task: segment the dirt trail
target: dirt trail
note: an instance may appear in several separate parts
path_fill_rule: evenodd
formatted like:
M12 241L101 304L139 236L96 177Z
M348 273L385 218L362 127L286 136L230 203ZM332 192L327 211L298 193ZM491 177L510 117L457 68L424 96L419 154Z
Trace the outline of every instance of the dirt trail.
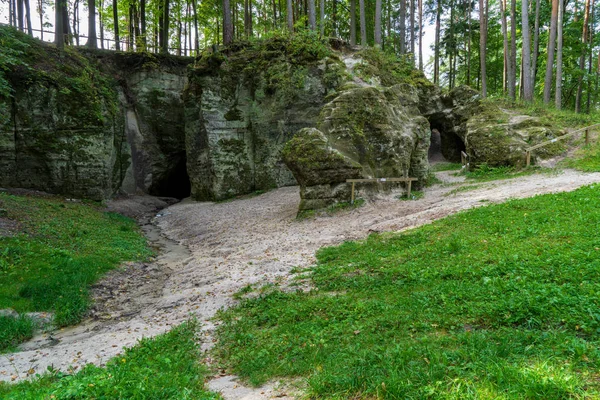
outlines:
M121 351L123 346L132 346L140 337L158 335L193 314L203 323L204 350L212 346L214 323L210 320L219 309L235 303L231 295L248 284L287 283L291 267L314 264L314 254L320 247L337 244L347 240L365 238L370 232L396 231L422 225L462 210L508 199L528 197L538 194L573 190L583 185L600 182L600 173L587 174L569 170L554 175L540 174L507 180L479 183L465 191L454 191L459 185L468 186L450 172L436 173L445 183L426 189L423 199L400 202L396 197L400 192L389 193L370 200L361 208L336 214L299 221L295 219L299 198L298 187L281 188L257 197L221 203L201 203L186 201L173 205L162 211L144 228L154 244L163 248L163 253L152 263L127 265L127 270L112 274L98 286L97 295L99 304L93 319L79 326L39 337L24 345L23 352L0 356L0 380L25 379L29 368L41 373L50 365L63 370L76 369L88 362L101 364ZM275 384L257 389L244 387L231 376L218 376L208 383L212 389L221 391L226 399L244 399L293 398L293 390Z

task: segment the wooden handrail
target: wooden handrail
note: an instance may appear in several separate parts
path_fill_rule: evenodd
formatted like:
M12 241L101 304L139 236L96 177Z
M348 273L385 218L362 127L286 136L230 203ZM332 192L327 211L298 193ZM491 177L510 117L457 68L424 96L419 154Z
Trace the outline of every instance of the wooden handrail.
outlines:
M585 131L585 141L586 145L589 144L589 131L592 129L600 126L600 123L591 125L571 132L553 139L546 141L530 147L526 149L526 166L529 167L531 158L531 151L544 147L548 145L571 137L580 132Z

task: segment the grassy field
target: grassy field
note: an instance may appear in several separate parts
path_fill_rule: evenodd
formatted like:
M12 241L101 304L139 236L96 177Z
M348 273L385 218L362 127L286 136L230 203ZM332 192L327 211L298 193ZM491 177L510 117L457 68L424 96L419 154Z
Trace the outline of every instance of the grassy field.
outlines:
M577 150L572 158L564 159L564 165L568 167L577 169L586 172L600 172L600 140L596 138L592 143Z
M191 320L163 335L150 339L143 339L140 343L109 362L105 369L89 365L77 374L68 375L57 372L51 372L30 382L26 382L15 385L0 384L0 398L7 400L69 399L147 399L151 400L166 399L182 400L189 399L202 400L219 399L219 396L204 389L204 382L207 371L199 362L200 354L196 340L197 324Z
M568 193L540 196L471 210L401 234L372 235L365 241L348 243L318 251L318 265L299 275L299 279L309 279L314 289L308 293L270 290L253 299L244 300L240 306L221 313L224 324L219 328L216 352L231 370L257 385L275 377L306 377L309 397L334 399L360 398L369 399L543 399L600 398L600 237L598 233L600 217L600 184Z
M0 193L0 208L2 217L18 225L18 235L0 237L0 309L12 308L20 313L35 311L49 311L54 313L56 326L64 326L78 323L85 314L89 306L88 287L109 270L116 267L124 260L141 260L147 258L151 253L135 222L118 214L103 212L99 205L69 202L62 199L16 196ZM0 318L0 351L9 349L31 335L33 327L29 319Z

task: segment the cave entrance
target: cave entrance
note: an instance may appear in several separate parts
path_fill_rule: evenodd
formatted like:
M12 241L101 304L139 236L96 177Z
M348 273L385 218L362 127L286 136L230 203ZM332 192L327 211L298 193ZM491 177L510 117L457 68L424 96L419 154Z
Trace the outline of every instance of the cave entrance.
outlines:
M191 192L191 184L187 169L187 158L185 152L178 154L174 159L169 170L166 171L156 184L151 194L158 196L169 197L173 197L178 199L182 199L190 196Z
M428 156L430 163L443 162L461 162L461 152L467 150L463 141L457 134L432 127L431 132L431 144L429 150Z

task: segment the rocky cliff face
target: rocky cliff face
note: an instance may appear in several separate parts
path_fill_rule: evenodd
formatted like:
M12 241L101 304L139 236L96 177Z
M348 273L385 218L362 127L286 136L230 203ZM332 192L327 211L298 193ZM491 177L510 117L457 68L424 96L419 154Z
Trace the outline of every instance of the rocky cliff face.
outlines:
M3 40L0 74L0 185L37 189L70 196L103 199L119 192L181 197L191 196L198 200L217 200L258 190L300 183L303 208L317 208L348 198L348 188L344 181L349 177L395 177L407 175L418 178L421 185L427 177L430 126L441 131L443 154L450 160L456 160L464 149L475 163L518 164L524 147L561 133L535 118L510 115L481 100L473 89L459 88L444 96L412 66L375 50L345 49L337 52L310 36L280 37L258 42L236 44L219 52L207 51L197 59L167 56L68 49L63 53L6 27L0 27Z

